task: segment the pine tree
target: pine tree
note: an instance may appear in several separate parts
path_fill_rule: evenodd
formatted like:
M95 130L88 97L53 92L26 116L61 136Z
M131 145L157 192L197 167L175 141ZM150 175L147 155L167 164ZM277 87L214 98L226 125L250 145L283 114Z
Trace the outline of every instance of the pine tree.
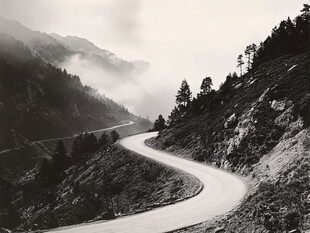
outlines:
M175 108L173 109L168 117L168 121L167 122L169 126L174 125L179 118L180 116L180 111L177 107L173 107Z
M306 47L309 51L310 47L310 4L303 4L303 9L301 10L302 14L301 17L302 17L304 21L306 26L305 27L305 33L304 33L306 38L307 38L305 42L306 44L305 48Z
M252 67L252 66L254 59L256 55L257 49L257 47L255 43L254 42L251 46L252 58L251 69Z
M86 133L84 134L83 147L83 152L92 152L97 150L98 146L98 142L96 136L92 133L88 134L90 133Z
M242 66L244 65L243 56L244 55L240 54L237 59L237 67L240 68L240 76L242 76Z
M233 79L238 78L238 76L236 72L233 72L232 77Z
M119 141L120 136L117 131L113 130L112 132L111 130L111 137L112 143L115 143L118 139Z
M200 93L203 95L205 95L211 92L212 88L210 87L213 85L211 77L208 77L204 78L200 87L201 91Z
M72 154L77 154L81 152L82 150L83 144L82 146L83 142L83 134L81 133L79 133L75 138L72 145Z
M303 4L303 9L300 11L303 12L302 15L303 18L307 20L310 18L310 4Z
M192 94L190 90L190 88L186 80L184 79L181 84L180 90L178 90L176 97L176 101L177 105L183 105L184 107L188 105L190 103Z
M99 145L100 146L104 146L108 144L109 140L109 139L108 135L104 132L103 132L98 141Z
M160 131L166 128L166 122L162 115L159 115L157 120L155 120L153 129L155 130L153 131Z
M54 152L53 156L52 154L53 162L53 166L55 170L59 172L63 170L66 165L67 161L67 153L64 144L62 140L59 140Z
M251 68L251 58L252 50L251 45L248 45L246 48L245 52L245 56L247 60L247 70L249 71Z

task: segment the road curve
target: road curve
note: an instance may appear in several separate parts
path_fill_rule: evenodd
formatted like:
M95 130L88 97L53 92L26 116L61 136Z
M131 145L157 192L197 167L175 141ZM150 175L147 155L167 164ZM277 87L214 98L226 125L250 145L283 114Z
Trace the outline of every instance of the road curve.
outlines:
M246 193L247 189L245 183L237 176L218 169L174 156L164 152L155 150L145 145L144 141L149 138L156 136L156 133L147 133L123 138L119 143L126 148L154 160L167 165L184 171L197 177L202 183L204 187L202 191L194 197L184 201L142 213L120 218L114 220L108 221L95 222L90 224L82 224L63 228L53 229L52 232L73 233L85 232L90 233L97 233L101 232L108 233L114 233L118 232L125 233L146 233L165 232L196 224L200 223L217 215L225 213L237 206L241 201Z

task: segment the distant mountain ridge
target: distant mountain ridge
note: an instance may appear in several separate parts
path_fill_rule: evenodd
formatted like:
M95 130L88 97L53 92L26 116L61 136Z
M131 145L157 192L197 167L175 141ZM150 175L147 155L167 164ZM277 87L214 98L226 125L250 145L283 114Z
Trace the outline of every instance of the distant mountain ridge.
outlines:
M144 131L150 127L150 122L146 121L135 116L122 106L116 103L110 99L100 94L94 89L88 86L84 86L77 75L68 74L66 70L55 67L47 61L56 57L58 60L67 56L66 54L72 54L71 50L58 42L53 38L45 33L33 32L14 21L7 21L0 17L0 126L1 130L0 135L0 150L17 146L18 142L17 138L22 138L30 140L35 140L62 136L66 136L83 131L93 130L115 125L125 120L132 120L138 123L137 129ZM13 33L10 25L24 30L27 35L21 38L21 32ZM20 37L22 41L18 40L14 36ZM2 27L6 22L10 22L4 27ZM8 35L9 32L14 35Z
M111 52L107 50L101 49L93 43L86 39L75 36L68 36L64 37L59 35L55 33L51 33L50 35L64 46L75 52L81 59L88 60L99 65L109 72L117 73L120 75L125 75L132 72L136 69L136 65L134 63L121 59Z
M86 39L75 36L68 36L64 37L54 33L49 34L37 31L34 31L28 28L17 21L6 19L0 16L0 33L5 33L26 44L32 51L51 64L58 66L62 63L70 59L74 55L78 55L82 58L96 63L108 72L118 73L121 77L126 74L141 70L145 64L141 64L141 62L131 62L120 58L110 51L99 48L93 43Z
M95 53L100 55L101 54L109 55L111 56L115 56L115 55L107 50L101 49L95 45L95 44L88 40L77 36L62 36L56 33L50 33L49 35L55 39L59 42L60 42L64 45L75 51L82 52Z
M18 22L14 20L8 20L0 16L0 33L7 34L22 42L26 45L32 50L34 54L38 55L46 61L55 65L60 63L64 61L69 56L73 55L73 51L59 43L56 39L45 33L42 33L38 31L33 31L24 26Z

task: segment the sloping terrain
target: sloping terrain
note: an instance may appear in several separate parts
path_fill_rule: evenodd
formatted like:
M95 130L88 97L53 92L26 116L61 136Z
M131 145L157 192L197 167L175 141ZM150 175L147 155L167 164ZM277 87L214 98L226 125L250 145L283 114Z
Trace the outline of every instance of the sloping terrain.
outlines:
M112 221L104 222L100 221L89 224L81 224L62 228L52 229L51 232L70 233L86 232L91 233L103 232L108 233L116 233L120 232L127 233L142 233L146 232L150 233L167 232L182 227L191 225L212 218L221 213L225 213L238 205L243 198L247 190L246 185L242 178L219 169L217 169L191 161L183 159L161 151L155 150L145 145L145 140L152 137L156 136L157 132L153 132L130 136L120 140L119 144L132 151L138 153L142 156L181 171L185 172L190 176L196 177L201 183L201 188L197 194L196 186L187 187L194 196L187 200L157 209L124 218L116 219ZM176 177L170 177L175 179Z
M84 153L72 160L69 165L52 184L46 183L36 168L30 172L16 184L6 183L3 179L0 187L5 189L0 192L0 201L5 201L0 216L0 226L18 231L43 229L80 223L87 221L105 219L112 219L118 216L136 213L169 204L189 197L200 191L200 182L196 179L180 172L148 160L116 146L112 145L101 149L94 153Z
M74 36L63 37L55 33L48 34L43 32L34 31L14 20L6 19L0 16L0 33L6 34L11 36L17 40L22 42L31 49L32 53L39 57L45 61L59 67L65 62L69 60L74 56L78 56L78 58L91 63L95 63L100 67L104 69L107 73L112 73L123 76L139 71L144 64L140 64L136 62L132 62L124 60L108 50L101 49L88 40Z
M0 16L0 33L9 35L17 40L22 42L26 45L32 50L35 55L39 56L49 63L55 64L63 62L67 56L71 56L75 53L67 47L61 44L55 39L46 33L42 33L38 31L33 31L16 21L6 19Z
M309 97L310 90L309 69L310 61L308 52L297 56L284 56L267 63L241 77L226 81L218 93L225 97L215 111L207 110L205 114L193 116L191 112L185 113L179 123L161 132L154 142L160 148L171 151L180 150L190 153L198 160L210 162L226 168L237 169L247 172L253 164L257 163L262 156L267 153L278 143L285 132L294 127L296 133L303 128L307 128L309 123L308 118Z
M87 60L93 64L97 64L109 73L115 73L121 76L130 74L132 72L137 68L135 64L131 62L126 61L118 57L114 54L107 50L104 50L99 48L91 42L85 39L74 36L69 36L63 37L55 33L49 34L64 46L68 47L70 50L75 51L76 54L79 55L79 59Z
M33 55L31 50L21 42L17 41L13 38L5 34L1 34L0 39L0 87L1 91L0 94L0 125L1 129L0 136L0 150L17 146L27 140L32 141L48 138L69 136L77 133L81 131L90 131L115 125L127 120L139 121L139 119L129 112L122 106L105 97L100 95L93 89L87 86L83 86L78 76L72 75L43 61L40 57ZM150 122L145 121L141 128L146 131L150 126Z
M293 21L289 18L273 29L272 34L255 50L253 62L248 68L248 72L240 77L236 75L229 75L218 91L211 90L205 94L202 92L186 104L180 104L170 114L168 127L160 132L158 137L148 141L149 145L164 150L195 160L245 175L251 184L251 189L246 199L235 211L211 221L177 231L178 232L297 232L310 229L310 168L310 155L309 151L310 129L310 87L309 14L305 13L310 6L305 4L302 15L296 17Z
M211 233L221 229L227 232L252 232L256 233L267 232L283 232L283 230L293 230L297 228L305 230L310 228L310 218L309 209L310 203L309 199L310 181L310 148L309 144L310 138L310 134L309 130L302 130L293 137L282 140L272 151L261 158L260 162L253 166L252 172L247 176L252 186L248 195L240 207L224 216L220 216L214 220L183 229L175 232L196 232L206 232Z
M309 136L310 68L310 57L308 52L297 56L285 56L266 63L248 73L242 77L227 81L218 92L220 93L224 91L229 95L229 100L221 104L217 110L194 117L188 112L179 123L162 131L157 138L148 142L154 146L171 152L185 155L187 157L245 175L253 182L252 192L238 210L217 223L208 223L180 231L181 232L201 232L209 228L211 233L217 226L222 226L229 232L266 232L270 230L277 232L287 229L294 229L298 227L306 229L310 228L309 195L310 185L309 160Z

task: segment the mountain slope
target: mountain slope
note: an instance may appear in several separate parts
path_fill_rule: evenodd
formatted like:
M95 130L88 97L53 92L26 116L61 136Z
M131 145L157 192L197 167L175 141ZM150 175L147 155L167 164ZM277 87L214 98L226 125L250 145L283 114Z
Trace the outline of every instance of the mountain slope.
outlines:
M18 22L13 20L6 19L0 16L0 33L7 34L22 42L31 49L33 53L39 56L46 61L56 66L61 66L64 62L68 62L73 56L77 56L83 60L94 63L103 68L107 72L111 72L120 76L127 76L134 72L138 72L145 67L145 62L142 64L135 62L130 62L120 58L108 50L101 49L88 40L74 36L63 37L55 33L49 34L31 30Z
M298 227L309 229L309 211L310 169L310 154L309 145L310 135L309 122L310 104L310 68L310 53L306 53L296 56L285 56L264 64L240 78L225 83L219 91L224 96L224 89L228 99L223 103L218 105L217 109L195 117L188 111L179 122L162 131L158 137L149 142L155 147L179 154L184 154L189 158L233 171L246 176L253 185L248 197L240 207L223 220L216 222L210 222L180 231L181 232L200 232L209 227L211 233L217 226L224 226L228 230L235 232L242 232L245 227L252 232L262 232L267 229L274 229L274 232L281 232L286 229L294 229ZM298 221L290 227L290 216Z
M189 112L186 113L179 123L174 126L169 127L161 133L158 139L162 146L166 148L173 147L178 147L187 149L195 148L196 152L195 158L199 160L218 163L222 166L227 166L237 168L247 167L258 162L259 158L270 151L277 143L286 130L288 130L290 124L300 119L307 128L308 124L308 116L302 114L308 104L310 86L309 77L309 53L296 56L285 56L264 64L258 68L248 73L242 77L226 81L218 92L218 97L213 100L219 102L218 108L214 111L207 109L205 114L194 116ZM195 141L190 139L195 137Z
M167 205L190 197L200 191L201 186L198 180L181 172L157 163L153 163L149 160L125 150L121 146L111 145L103 146L96 152L71 153L68 163L64 171L53 173L49 176L52 181L47 182L46 175L54 168L48 166L53 159L46 160L47 166L40 165L29 172L17 182L9 182L1 176L0 181L0 228L5 227L17 232L40 230L81 223L86 221L105 220L113 219L119 215L123 216L141 212Z
M184 229L176 232L217 232L216 227L224 228L220 232L225 230L229 232L286 232L310 229L310 204L309 200L310 192L310 152L309 148L310 132L310 77L309 26L309 14L304 13L293 21L289 19L281 22L279 28L275 28L272 33L259 47L254 56L253 67L245 74L240 77L236 75L228 75L226 80L218 91L211 91L206 94L201 93L186 105L179 105L172 111L167 128L160 132L159 136L149 141L154 147L184 155L188 158L219 167L244 175L252 185L248 196L239 208L228 215L213 221Z
M26 45L32 50L34 54L41 56L45 60L53 64L57 64L62 62L69 56L73 55L73 51L72 51L67 47L61 44L56 40L48 34L37 31L33 31L16 21L12 20L8 20L0 16L0 33L7 34L13 37L17 40L22 41Z
M5 34L0 34L0 83L1 93L0 97L1 107L1 119L0 146L1 150L15 145L18 138L22 137L32 141L42 139L55 137L68 136L81 131L86 131L93 130L115 125L125 120L130 120L137 121L139 119L130 113L123 107L119 105L107 98L98 94L95 90L87 86L83 86L79 78L51 65L47 63L38 56L34 56L32 51L22 43ZM149 126L149 122L142 127L146 130Z
M100 55L100 54L112 56L115 55L107 50L104 50L99 48L94 44L86 39L75 36L68 36L64 37L59 35L56 33L51 33L50 35L58 41L67 46L73 50L79 52L94 53Z
M80 38L76 36L69 36L63 37L55 33L49 34L58 41L65 46L70 48L73 51L77 52L79 56L79 59L91 61L92 63L96 64L100 67L109 72L115 73L119 75L127 75L134 71L137 67L134 63L126 61L118 57L114 54L107 50L104 50L99 48L91 42L83 38Z

